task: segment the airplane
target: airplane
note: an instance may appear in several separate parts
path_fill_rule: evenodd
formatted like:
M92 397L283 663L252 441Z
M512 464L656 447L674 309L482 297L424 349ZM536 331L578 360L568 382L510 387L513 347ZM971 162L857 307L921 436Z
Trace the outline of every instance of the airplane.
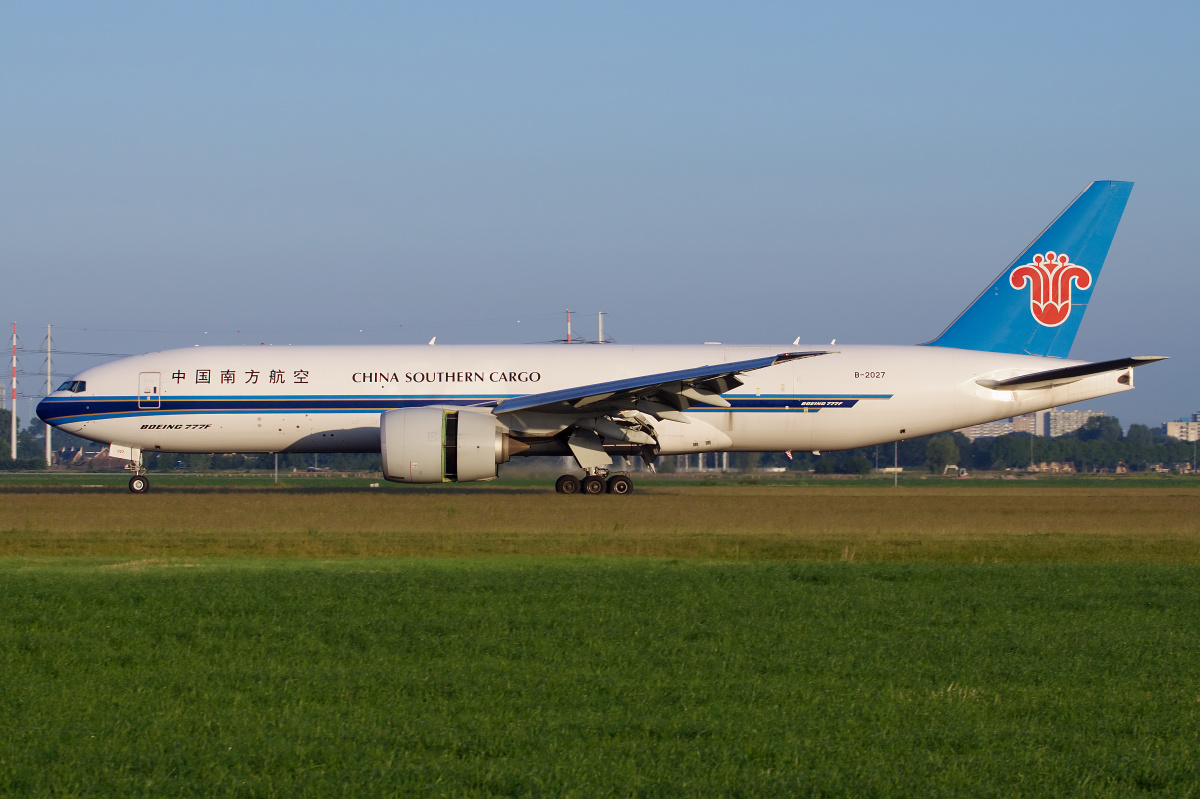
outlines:
M149 487L142 455L148 452L381 453L383 477L402 484L493 480L500 465L515 457L572 456L581 472L559 476L555 489L562 494L628 494L634 486L628 473L614 467L613 457L642 457L651 468L658 456L727 451L822 451L850 449L942 432L1129 390L1134 368L1164 358L1140 355L1092 363L1067 359L1131 191L1130 182L1094 181L937 337L921 345L802 347L706 345L461 345L242 347L192 347L123 358L79 372L40 402L36 413L46 424L110 446L110 454L128 461L130 491L143 494Z

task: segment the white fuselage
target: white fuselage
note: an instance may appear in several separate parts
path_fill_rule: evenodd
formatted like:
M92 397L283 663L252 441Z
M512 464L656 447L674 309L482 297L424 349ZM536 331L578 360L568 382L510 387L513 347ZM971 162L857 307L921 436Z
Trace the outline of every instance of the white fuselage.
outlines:
M81 372L75 379L85 384L83 391L56 391L43 402L44 418L64 430L86 438L152 452L379 452L380 413L391 409L428 405L473 405L624 378L772 355L799 347L706 345L698 346L578 345L211 347L170 350L121 359ZM743 374L744 385L725 394L731 408L691 407L686 414L701 425L676 425L719 431L719 436L663 436L662 454L708 450L773 451L846 449L935 433L1131 389L1130 370L1100 374L1057 387L1001 392L980 386L977 379L1000 379L1068 366L1078 361L927 346L848 346L805 348L834 350L828 355L783 363Z

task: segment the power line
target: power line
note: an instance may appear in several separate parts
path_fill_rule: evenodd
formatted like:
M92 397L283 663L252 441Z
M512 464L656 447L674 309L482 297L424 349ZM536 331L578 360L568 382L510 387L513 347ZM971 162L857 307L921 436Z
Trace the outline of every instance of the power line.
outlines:
M55 349L51 351L55 354L81 356L106 357L129 357L132 353L91 352L87 351L76 351ZM18 347L18 353L23 353L40 354L44 356L46 351L41 349Z
M510 314L502 317L485 317L472 320L448 321L420 321L413 323L360 327L356 326L288 328L269 329L251 328L229 329L221 328L195 329L144 329L54 326L56 330L96 333L124 333L178 335L265 335L349 332L373 333L382 332L397 332L404 329L452 328L495 325L520 324L524 321L542 321L560 318L561 312L549 313Z

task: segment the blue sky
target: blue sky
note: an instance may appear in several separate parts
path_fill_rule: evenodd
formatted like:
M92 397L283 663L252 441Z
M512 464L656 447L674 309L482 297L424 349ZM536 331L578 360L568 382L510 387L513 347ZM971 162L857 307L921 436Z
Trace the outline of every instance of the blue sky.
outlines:
M37 349L52 322L57 346L67 351L130 353L201 343L453 343L545 341L563 336L563 308L578 310L589 333L597 310L607 311L607 333L624 343L775 342L916 343L932 338L1092 179L1132 180L1137 184L1072 355L1090 359L1165 353L1174 359L1139 371L1137 392L1087 403L1129 421L1156 424L1200 408L1200 365L1195 352L1200 118L1200 5L1193 3L484 4L122 3L7 4L0 16L0 257L3 263L0 321L18 321L23 347ZM66 372L96 363L95 357L63 355L54 370ZM22 370L38 373L43 359L28 352ZM45 384L30 373L21 393Z

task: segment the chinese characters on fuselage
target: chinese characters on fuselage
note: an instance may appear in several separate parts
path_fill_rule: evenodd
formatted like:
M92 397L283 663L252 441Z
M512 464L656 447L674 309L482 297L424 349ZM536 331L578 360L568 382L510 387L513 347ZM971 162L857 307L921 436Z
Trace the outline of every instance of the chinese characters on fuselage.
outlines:
M306 370L292 370L290 382L284 369L267 370L267 380L269 384L308 384L310 372ZM193 375L178 369L172 373L171 378L177 385L189 380L197 385L213 383L213 371L208 369L196 369ZM238 372L234 370L219 370L219 383L224 384L238 384ZM244 384L257 385L262 372L258 370L243 370L243 378L240 382Z

